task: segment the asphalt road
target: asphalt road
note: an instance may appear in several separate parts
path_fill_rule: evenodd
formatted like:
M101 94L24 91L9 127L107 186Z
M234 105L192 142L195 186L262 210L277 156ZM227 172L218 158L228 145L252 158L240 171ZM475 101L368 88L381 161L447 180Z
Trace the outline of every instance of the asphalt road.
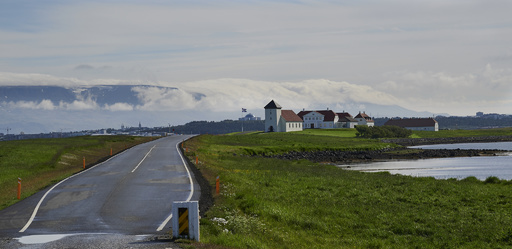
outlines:
M0 248L45 248L60 247L59 243L67 243L74 248L94 247L95 243L100 247L117 247L157 247L170 248L166 243L159 244L159 238L169 233L171 223L168 219L171 213L173 201L199 200L200 189L191 171L189 174L177 149L177 144L191 136L170 136L134 147L101 164L61 182L50 191L46 189L0 212ZM108 244L117 241L122 244Z

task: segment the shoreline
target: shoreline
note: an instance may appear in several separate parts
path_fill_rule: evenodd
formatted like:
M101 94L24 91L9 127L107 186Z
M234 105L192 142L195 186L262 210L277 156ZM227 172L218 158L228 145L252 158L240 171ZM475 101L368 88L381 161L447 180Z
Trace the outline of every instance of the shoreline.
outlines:
M481 143L504 142L508 142L512 141L512 136L479 136L477 137L456 137L434 138L409 138L387 139L381 139L380 141L387 143L392 143L404 146L432 145L435 144L446 144L469 143Z
M370 151L327 151L305 152L292 152L280 155L264 156L271 158L276 158L290 160L308 160L316 162L329 163L340 163L347 164L366 163L376 161L401 160L411 160L433 158L464 157L489 156L496 156L507 151L499 150L480 150L472 149L468 150L454 149L427 149L429 150L419 149L399 148L397 149L393 149Z
M368 163L376 161L405 160L412 160L434 158L463 157L490 156L499 156L508 151L506 150L466 149L418 149L405 147L403 148L398 148L370 151L333 151L329 150L309 152L300 152L294 151L280 155L266 155L263 157L291 160L309 160L315 162L341 164L349 164ZM382 139L381 142L393 143L404 146L411 146L437 144L475 143L494 142L505 142L512 141L512 136L489 136L485 137L462 137L440 138L418 138L396 139Z

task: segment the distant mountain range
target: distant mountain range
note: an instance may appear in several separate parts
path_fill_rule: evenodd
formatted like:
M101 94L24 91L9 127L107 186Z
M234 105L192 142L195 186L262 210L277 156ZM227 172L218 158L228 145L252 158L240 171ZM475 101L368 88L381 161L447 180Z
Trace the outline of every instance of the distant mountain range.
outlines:
M0 102L13 102L26 101L39 102L43 100L49 100L55 103L65 102L70 103L77 100L91 99L100 106L111 105L118 103L128 103L134 105L141 104L136 92L132 90L135 87L148 87L160 89L178 89L176 88L142 85L137 86L131 85L112 85L108 86L79 87L68 88L56 86L0 86Z
M165 105L180 105L179 100L166 101L173 97L178 88L146 85L102 85L98 86L64 87L60 86L0 86L0 133L37 133L57 131L74 131L105 128L118 128L122 125L127 126L138 126L139 121L144 126L149 127L175 125L183 124L192 121L218 121L228 119L238 119L242 114L237 112L220 110L215 112L204 110L162 108ZM429 117L435 114L427 112L417 112L398 106L391 106L366 103L343 104L354 117L363 105L368 115L376 117ZM251 109L254 115L264 117L263 105L269 100L262 100L262 105L260 109ZM207 96L201 93L188 93L197 101ZM157 95L157 100L151 98ZM151 109L146 106L155 107ZM223 107L218 105L218 109Z

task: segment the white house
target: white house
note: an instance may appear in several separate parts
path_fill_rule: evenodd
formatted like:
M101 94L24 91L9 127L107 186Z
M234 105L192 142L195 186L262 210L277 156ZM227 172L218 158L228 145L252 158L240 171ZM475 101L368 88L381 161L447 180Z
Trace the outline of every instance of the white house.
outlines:
M304 110L296 114L303 119L304 123L304 129L312 129L316 128L325 129L340 128L339 120L338 115L331 110L327 110L307 111Z
M282 110L282 107L273 100L264 107L265 111L265 132L280 132L299 131L303 130L303 121L294 111L290 110Z
M355 118L354 119L358 121L358 124L356 125L366 125L370 127L374 126L374 120L370 117L364 112L363 113L359 112L359 114L355 116Z
M439 131L438 124L438 123L435 119L431 118L413 118L403 119L399 118L401 119L391 119L387 121L384 125L396 126L412 130L434 131Z
M342 116L344 117L339 117L338 122L338 128L355 128L355 127L358 123L358 121L352 117L346 116Z

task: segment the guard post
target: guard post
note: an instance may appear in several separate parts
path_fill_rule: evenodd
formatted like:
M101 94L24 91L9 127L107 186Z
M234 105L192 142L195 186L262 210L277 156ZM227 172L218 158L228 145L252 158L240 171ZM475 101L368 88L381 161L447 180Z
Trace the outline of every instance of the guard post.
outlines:
M198 201L181 201L179 202L173 202L172 207L172 229L174 238L185 238L193 240L199 241L200 237L199 228L199 216Z

